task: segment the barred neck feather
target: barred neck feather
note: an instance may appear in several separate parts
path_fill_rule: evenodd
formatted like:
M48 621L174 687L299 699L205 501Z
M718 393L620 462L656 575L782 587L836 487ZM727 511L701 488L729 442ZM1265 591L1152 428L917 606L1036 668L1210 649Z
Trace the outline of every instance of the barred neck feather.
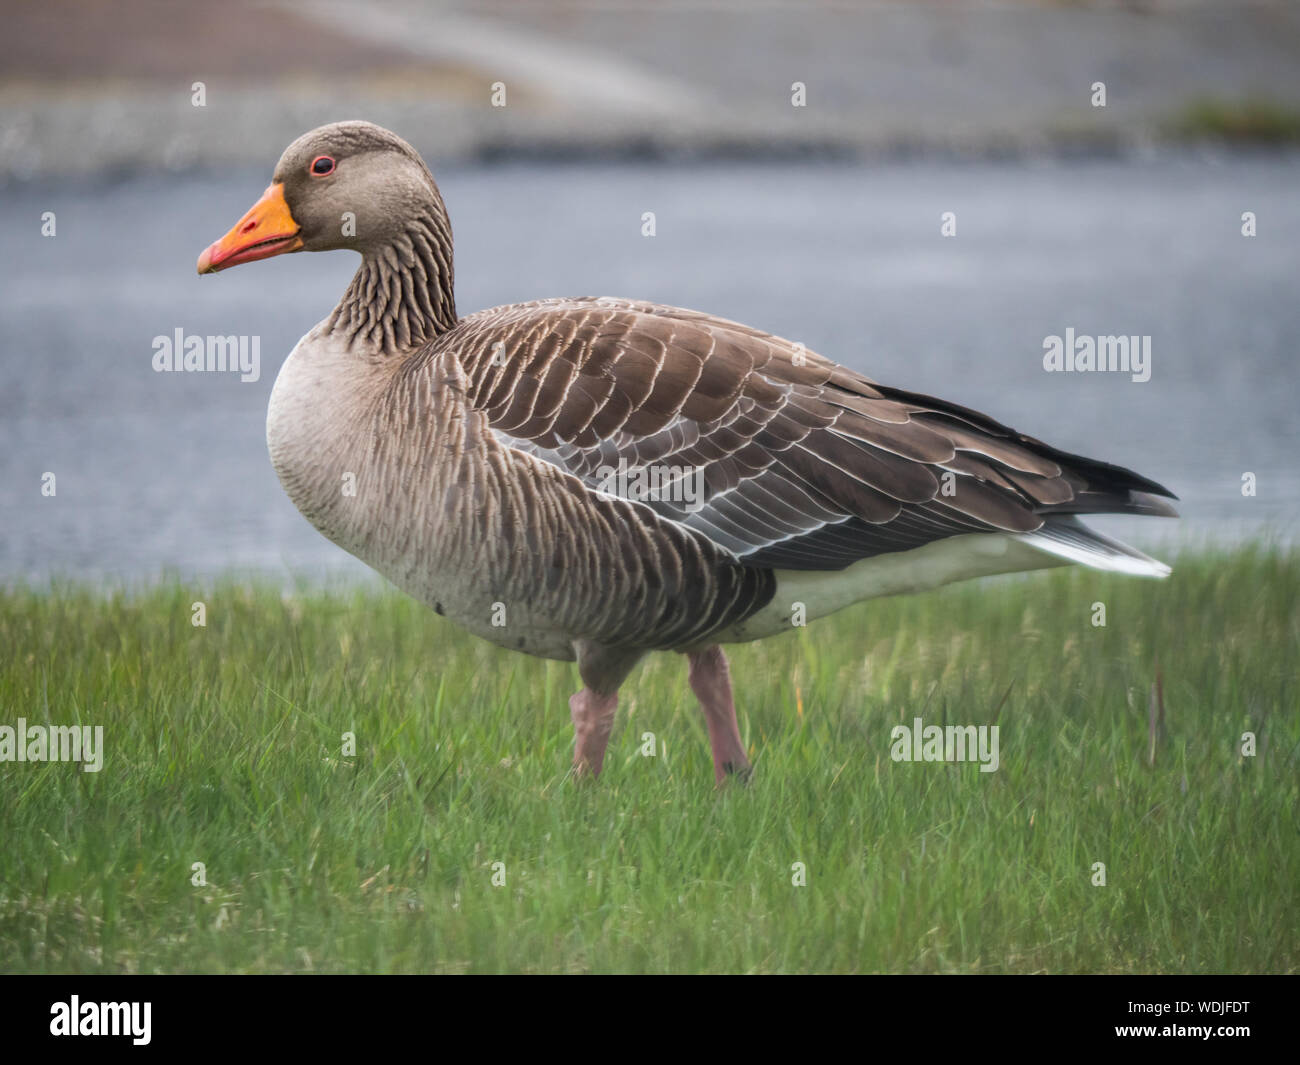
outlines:
M331 332L342 334L349 344L359 343L387 355L412 349L450 330L456 323L452 243L452 232L440 199L424 216L411 220L401 237L381 247L365 249L360 267L327 323Z

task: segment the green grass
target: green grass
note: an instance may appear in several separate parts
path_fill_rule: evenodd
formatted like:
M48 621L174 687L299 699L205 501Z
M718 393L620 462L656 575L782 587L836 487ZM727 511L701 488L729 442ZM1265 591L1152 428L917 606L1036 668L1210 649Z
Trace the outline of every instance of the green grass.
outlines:
M1206 98L1194 101L1164 124L1166 133L1178 140L1211 140L1237 144L1284 145L1300 142L1300 110L1291 105L1271 100L1254 98L1235 100Z
M1254 550L1183 558L1162 584L1073 570L950 587L928 596L869 603L767 643L731 649L743 734L757 761L753 785L715 790L706 736L677 655L653 656L629 678L604 775L594 786L569 780L571 666L510 655L475 640L393 591L281 591L232 581L199 591L175 582L127 593L72 586L0 592L0 723L103 724L107 756L97 775L68 764L0 764L0 970L22 972L506 971L1293 972L1300 968L1297 664L1300 552ZM890 727L918 715L927 721L1001 725L1001 769L890 761ZM1163 678L1164 728L1151 747L1148 699L1158 666ZM207 628L190 625L192 600L207 602ZM639 755L642 732L656 733L658 757ZM341 733L356 730L356 756L340 756ZM1258 755L1240 756L1244 730L1257 733ZM791 886L793 862L806 863L808 886ZM1091 625L1093 602L1106 603L1107 627ZM1107 886L1092 886L1092 863L1106 863ZM206 863L207 886L190 883L196 861ZM505 887L491 884L496 861L505 862Z

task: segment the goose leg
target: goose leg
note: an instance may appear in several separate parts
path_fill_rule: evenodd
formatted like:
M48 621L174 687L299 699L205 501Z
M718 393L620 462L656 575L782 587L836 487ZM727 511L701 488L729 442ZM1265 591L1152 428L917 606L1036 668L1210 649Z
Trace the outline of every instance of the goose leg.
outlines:
M712 749L716 780L719 784L731 774L747 782L752 770L739 734L727 660L721 648L715 645L705 650L688 654L690 684L704 712Z
M575 775L597 777L601 771L617 708L617 690L644 652L604 646L585 640L575 641L574 650L584 688L570 698L571 715L575 729L575 749L573 765Z
M575 730L575 748L573 768L576 775L598 777L601 771L617 708L617 693L602 695L588 688L584 688L570 698L571 715Z

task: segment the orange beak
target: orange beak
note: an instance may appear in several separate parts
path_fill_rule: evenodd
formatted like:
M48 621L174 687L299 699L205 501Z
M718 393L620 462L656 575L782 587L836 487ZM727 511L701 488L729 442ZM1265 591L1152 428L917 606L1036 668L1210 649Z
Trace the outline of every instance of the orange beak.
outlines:
M258 201L228 233L205 250L197 259L198 274L212 273L234 266L298 250L304 246L299 234L300 227L293 218L284 197L282 184L272 184Z

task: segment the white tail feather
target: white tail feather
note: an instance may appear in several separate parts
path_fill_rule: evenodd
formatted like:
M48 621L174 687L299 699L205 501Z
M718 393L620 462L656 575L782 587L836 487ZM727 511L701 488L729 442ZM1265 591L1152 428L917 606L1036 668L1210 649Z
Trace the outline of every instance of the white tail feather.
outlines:
M1164 563L1152 558L1133 548L1084 525L1075 518L1051 518L1042 528L1032 533L1020 534L1015 538L1041 551L1069 561L1100 570L1154 578L1168 577L1172 569Z

